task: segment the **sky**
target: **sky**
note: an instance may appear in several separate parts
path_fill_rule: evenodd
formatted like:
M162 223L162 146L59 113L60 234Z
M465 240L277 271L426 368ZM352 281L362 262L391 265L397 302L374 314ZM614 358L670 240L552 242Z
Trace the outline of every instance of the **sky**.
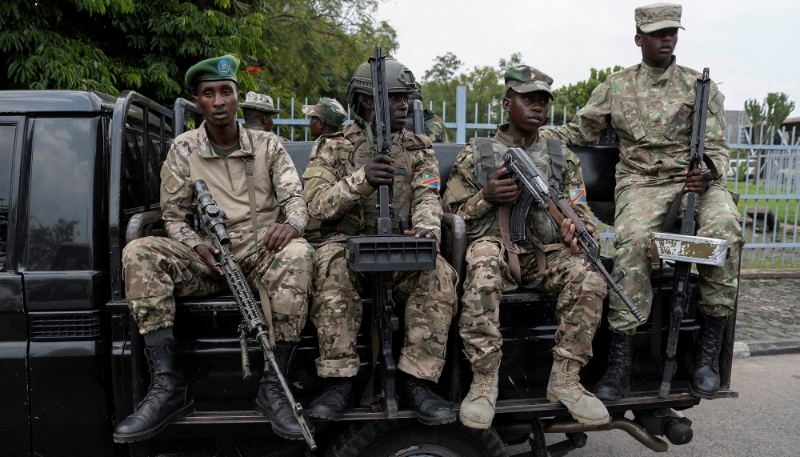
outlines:
M382 0L375 19L387 21L397 30L399 49L394 56L421 78L437 56L452 52L465 64L461 70L466 71L476 66L497 66L501 58L508 58L515 52L521 52L523 63L536 67L554 78L554 88L588 79L591 68L627 67L641 62L641 51L634 43L635 28L634 8L647 4L645 0L616 0L610 1L566 0L545 2L540 0ZM726 110L743 110L745 100L754 98L761 102L769 92L786 92L797 106L791 116L800 116L800 0L693 0L683 3L682 23L686 30L680 30L675 53L678 63L700 71L708 66L712 78L726 97Z

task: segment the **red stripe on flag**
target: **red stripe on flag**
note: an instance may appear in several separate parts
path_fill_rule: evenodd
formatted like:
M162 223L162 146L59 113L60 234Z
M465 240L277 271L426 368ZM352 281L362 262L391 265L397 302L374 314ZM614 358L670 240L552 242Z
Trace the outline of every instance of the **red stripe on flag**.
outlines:
M571 201L574 203L578 201L580 198L584 196L585 192L582 188L577 194Z

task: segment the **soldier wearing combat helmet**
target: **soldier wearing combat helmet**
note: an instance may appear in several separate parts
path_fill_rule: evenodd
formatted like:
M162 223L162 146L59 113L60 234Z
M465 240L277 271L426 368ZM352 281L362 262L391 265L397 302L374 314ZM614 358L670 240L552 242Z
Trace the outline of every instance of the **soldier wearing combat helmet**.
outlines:
M538 132L547 115L553 79L535 68L519 64L504 74L506 93L502 105L509 123L500 126L493 138L474 138L457 156L444 197L446 210L462 217L467 225L469 244L466 257L467 265L459 329L464 342L464 350L472 364L473 381L460 409L460 422L471 428L485 429L491 426L498 394L498 373L502 356L499 315L502 293L525 284L550 293L559 294L556 313L558 323L552 355L554 360L547 388L547 399L563 403L575 419L584 424L595 425L607 423L610 417L604 405L579 384L579 371L592 357L592 340L601 317L606 288L603 278L579 251L574 236L575 226L566 218L561 227L556 227L544 211L533 205L528 216L529 240L515 244L501 234L510 222L502 211L513 205L519 195L516 181L505 176L502 157L510 147L524 148L529 157L550 179L551 184L561 190L590 232L595 232L593 217L586 203L583 179L578 157L557 140L544 140Z
M636 41L642 52L642 62L612 75L594 90L589 101L567 125L541 131L544 136L561 139L570 144L582 145L596 141L608 126L615 129L620 141L620 162L617 166L614 271L626 270L627 274L620 282L621 287L645 316L649 315L653 294L650 281L651 269L649 250L651 232L658 231L673 200L686 191L697 192L697 236L725 239L731 249L723 267L699 265L701 299L698 307L704 322L690 379L689 391L698 398L713 398L720 388L718 359L727 318L733 312L738 288L738 258L743 241L737 209L722 180L729 165L729 153L724 134L724 98L715 85L711 84L705 139L705 154L717 172L699 169L688 172L692 119L696 82L701 73L677 64L674 52L681 23L682 6L676 4L656 3L635 9ZM609 323L613 339L607 370L593 391L603 400L617 401L629 392L633 352L633 336L639 323L616 295L611 295Z
M431 142L449 142L446 128L442 119L429 109L423 107L424 133L430 138ZM414 90L409 96L409 103L410 111L413 110L413 103L415 100L424 101L422 96L421 85L416 81ZM405 128L410 131L414 131L413 117L410 113L406 122Z
M251 287L267 294L272 321L267 323L274 332L276 361L285 375L306 319L308 289L315 251L301 236L308 219L299 176L288 154L273 133L242 128L236 120L239 96L236 78L238 59L231 55L201 61L186 72L186 85L194 91L193 100L205 119L200 126L176 137L161 168L161 211L168 237L146 237L132 241L123 250L122 261L126 295L132 315L144 339L153 377L148 394L131 415L117 424L113 439L119 442L134 442L153 436L170 422L189 415L194 409L178 359L179 351L172 329L175 315L175 297L210 294L228 287L215 257L219 252L198 235L187 222L193 218L192 185L197 179L203 179L220 208L226 212L231 253L242 269ZM258 414L267 416L276 434L287 439L304 439L275 371L265 369L254 408ZM255 201L250 202L246 173L253 175L257 184L254 188Z
M327 145L316 150L305 173L305 197L311 216L320 220L324 240L318 249L311 319L317 328L320 351L316 371L324 380L324 392L309 406L309 416L337 421L353 399L352 378L357 374L360 362L356 352L356 338L362 317L361 300L358 293L360 278L348 269L343 254L348 236L376 233L377 188L383 184L391 187L395 214L409 221L411 228L403 233L410 236L440 239L442 209L439 197L439 169L429 138L402 130L408 114L408 95L414 88L414 75L398 61L386 59L392 151L388 156L376 153L371 71L369 62L359 66L351 81L348 92L348 101L356 122L345 127L343 134L346 141ZM419 422L432 425L454 422L455 414L449 402L430 391L441 375L444 364L448 327L456 311L456 271L439 255L434 270L395 273L393 294L405 305L405 341L398 364L401 397L414 408ZM402 232L396 222L393 228L395 235Z

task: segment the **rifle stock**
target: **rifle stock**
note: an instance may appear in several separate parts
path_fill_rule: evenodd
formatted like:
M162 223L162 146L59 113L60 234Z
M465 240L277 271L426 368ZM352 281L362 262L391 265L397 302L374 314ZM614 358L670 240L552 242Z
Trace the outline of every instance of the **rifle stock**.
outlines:
M239 329L239 336L242 354L243 379L247 380L251 376L247 348L247 334L253 335L264 353L272 369L278 378L307 444L313 452L317 447L303 413L302 405L296 401L275 359L273 348L269 340L269 324L261 308L256 301L244 274L229 250L230 240L227 234L225 221L226 215L217 205L203 180L196 180L192 186L196 195L201 228L209 237L215 248L219 250L218 259L228 285L233 295L243 319Z
M547 213L558 228L565 218L570 219L575 226L575 235L578 240L578 246L595 268L603 277L607 284L621 299L640 323L644 323L646 320L609 273L605 269L601 262L599 245L562 194L550 184L546 177L530 159L524 149L518 148L511 148L504 155L505 166L521 185L522 194L530 194L532 202ZM515 224L524 226L527 215L527 211L524 206L528 200L522 200L523 204L517 212ZM512 209L512 221L515 213ZM519 212L525 211L524 216Z

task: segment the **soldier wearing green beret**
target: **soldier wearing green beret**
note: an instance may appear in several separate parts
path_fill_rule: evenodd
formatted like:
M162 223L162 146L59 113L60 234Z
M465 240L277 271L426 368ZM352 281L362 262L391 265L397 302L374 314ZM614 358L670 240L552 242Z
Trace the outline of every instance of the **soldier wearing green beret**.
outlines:
M580 252L574 234L575 226L566 218L562 227L556 227L545 212L533 205L528 216L531 235L527 241L514 244L503 236L502 225L508 226L509 220L503 214L517 199L518 187L515 181L505 176L502 157L510 147L524 148L532 161L549 177L550 183L562 191L590 232L595 232L594 220L586 202L584 185L578 157L560 141L543 139L539 134L539 128L545 121L551 96L551 77L534 68L519 64L504 74L506 93L502 105L509 123L499 126L494 138L474 138L457 156L443 199L446 210L462 217L466 221L468 234L467 263L459 330L464 342L464 350L472 364L473 380L469 391L462 403L459 416L462 423L471 428L485 429L491 427L498 393L498 375L502 356L499 314L502 294L523 284L538 284L538 289L559 295L556 311L558 326L552 351L553 363L547 389L547 399L563 403L575 419L584 424L597 425L608 422L609 414L603 404L583 388L579 381L579 371L592 357L592 340L600 320L607 289L603 279Z
M268 95L260 94L249 90L246 95L246 100L240 106L243 112L246 128L252 130L272 131L274 124L273 116L280 113L282 110L274 108L273 99Z
M724 134L724 97L715 84L711 84L705 139L705 156L713 162L717 175L699 168L689 172L690 143L696 82L701 73L677 64L674 54L681 22L682 7L676 4L656 3L635 9L636 45L641 48L643 62L611 75L594 90L586 106L580 110L569 124L541 131L544 136L561 139L570 144L583 145L595 142L609 126L616 130L620 145L620 161L616 168L616 197L614 273L624 270L628 273L619 284L645 317L649 314L653 297L650 279L652 270L649 254L651 232L658 231L673 200L687 191L697 192L697 236L725 239L731 249L723 267L698 265L701 299L698 307L704 322L690 379L690 392L698 398L713 398L719 389L718 357L728 316L733 312L738 290L738 259L743 240L737 208L725 186L724 179L729 163L729 153ZM633 355L633 337L639 322L614 293L610 299L609 323L613 339L607 370L593 391L602 400L618 401L629 392Z
M288 154L273 132L245 130L236 120L239 98L236 73L239 61L231 54L199 62L186 73L186 85L194 91L193 100L202 113L204 121L198 128L179 135L170 149L161 170L161 211L168 237L146 237L132 241L124 248L122 260L126 295L132 315L146 343L145 351L153 374L149 391L134 413L117 424L114 436L116 442L134 442L153 436L169 424L193 412L194 408L179 362L179 350L172 330L177 296L206 295L225 289L227 285L215 255L219 252L198 235L187 222L192 219L193 182L203 178L217 203L226 213L232 254L243 270L251 287L259 290L264 302L275 345L275 358L285 375L306 319L310 277L315 257L314 249L301 237L308 219L300 178ZM304 439L275 373L265 369L255 405L256 412L268 417L276 434L286 439ZM256 201L250 202L251 185Z

